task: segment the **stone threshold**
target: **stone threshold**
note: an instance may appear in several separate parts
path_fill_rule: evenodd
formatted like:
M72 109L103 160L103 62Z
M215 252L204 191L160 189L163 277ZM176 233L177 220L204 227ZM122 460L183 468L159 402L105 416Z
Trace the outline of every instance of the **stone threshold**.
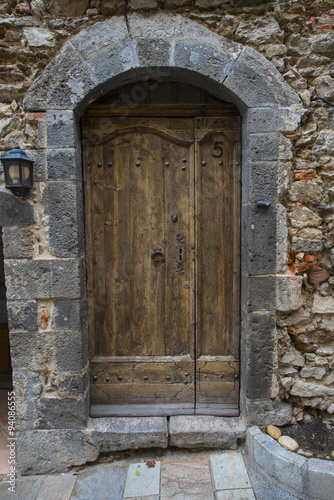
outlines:
M279 443L270 436L264 433L257 427L250 427L247 432L247 451L250 458L256 462L264 472L275 479L284 486L289 488L298 495L301 494L307 498L319 500L333 500L334 484L334 463L330 461L320 459L303 457L293 452L285 450Z
M90 443L101 452L131 449L148 448L165 448L169 446L192 449L201 448L214 449L214 448L235 450L246 439L246 424L242 417L221 417L196 415L181 415L168 417L113 417L89 418L88 425L85 433Z

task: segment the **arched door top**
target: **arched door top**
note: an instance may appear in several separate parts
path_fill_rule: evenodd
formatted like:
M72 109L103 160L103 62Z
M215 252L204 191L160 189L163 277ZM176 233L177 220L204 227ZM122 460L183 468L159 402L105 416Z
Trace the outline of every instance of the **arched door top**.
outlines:
M167 13L160 13L149 17L134 13L127 17L115 17L96 24L82 31L66 42L60 51L30 88L24 101L25 109L30 111L61 110L79 110L117 88L141 79L144 75L160 81L171 80L178 80L204 88L216 97L236 104L242 112L249 108L260 108L295 107L300 105L300 100L275 67L263 56L254 50L221 37L195 22L181 16Z

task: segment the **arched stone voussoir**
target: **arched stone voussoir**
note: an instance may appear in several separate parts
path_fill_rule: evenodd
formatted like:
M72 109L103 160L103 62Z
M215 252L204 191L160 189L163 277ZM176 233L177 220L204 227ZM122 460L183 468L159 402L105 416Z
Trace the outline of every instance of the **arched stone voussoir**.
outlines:
M28 91L24 103L26 110L69 109L82 109L90 102L115 88L112 82L120 81L120 75L133 73L133 79L141 70L159 68L187 70L207 78L220 86L220 97L234 102L242 112L253 107L291 107L301 105L298 97L283 79L277 69L263 56L254 50L223 38L195 22L181 16L168 13L147 16L134 13L127 20L123 17L114 17L85 29L66 42L58 54ZM119 83L124 85L128 81Z
M250 47L245 47L227 78L223 83L232 101L237 105L241 111L251 108L259 108L272 107L287 108L291 107L296 109L301 106L301 101L295 92L285 81L275 66L262 55Z

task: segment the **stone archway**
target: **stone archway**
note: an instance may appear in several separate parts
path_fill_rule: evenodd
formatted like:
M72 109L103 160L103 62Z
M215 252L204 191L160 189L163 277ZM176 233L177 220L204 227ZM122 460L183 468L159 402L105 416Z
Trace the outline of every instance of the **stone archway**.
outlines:
M87 381L88 366L86 325L84 320L85 296L82 189L79 120L88 104L119 87L146 78L193 83L223 100L233 102L240 110L243 120L242 187L242 252L241 417L233 423L234 429L240 428L241 422L262 424L269 411L272 423L286 420L289 407L272 399L272 374L275 361L275 314L293 296L298 300L301 279L283 274L286 268L287 233L284 208L277 204L278 184L278 161L286 159L286 138L279 132L289 132L296 128L303 113L299 99L272 64L254 50L222 38L196 23L185 18L164 13L148 17L137 14L126 17L115 17L87 28L69 40L29 90L24 101L25 112L46 111L45 122L40 122L40 146L47 171L43 200L49 223L48 236L51 258L47 260L30 260L22 270L27 280L42 271L45 278L38 289L22 295L15 260L8 265L6 272L9 277L8 297L23 299L46 297L54 301L58 316L54 333L45 340L56 366L78 382L75 395L66 387L56 396L58 404L28 391L23 398L22 407L29 402L29 409L19 435L19 458L22 472L37 469L35 450L52 443L50 463L39 464L39 472L62 469L63 463L78 464L93 458L101 450L124 449L128 447L167 446L169 432L169 443L178 446L212 446L212 435L216 446L235 446L238 430L230 439L224 418L202 417L200 423L195 417L172 417L167 431L167 421L162 417L135 419L125 434L121 419L89 419ZM18 347L13 353L14 373L25 369L24 347ZM73 449L65 460L63 455L68 435L73 439ZM37 371L43 372L42 358L31 371L33 381ZM259 207L258 200L271 203L267 208ZM71 318L71 325L61 320L65 315ZM26 355L34 356L34 343ZM71 287L66 281L69 272L72 277Z

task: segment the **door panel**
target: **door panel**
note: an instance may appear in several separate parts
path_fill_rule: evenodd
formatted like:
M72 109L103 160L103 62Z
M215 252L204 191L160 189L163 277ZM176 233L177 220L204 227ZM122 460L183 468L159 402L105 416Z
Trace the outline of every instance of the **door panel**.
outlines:
M91 368L91 414L95 416L114 415L145 415L200 414L235 415L238 411L239 292L240 288L239 223L240 176L238 163L240 125L238 117L204 118L121 118L85 117L83 122L88 291Z
M223 414L225 404L238 406L239 386L238 382L239 370L239 358L240 260L240 160L239 139L240 129L239 118L196 118L197 170L197 206L196 215L197 255L197 314L196 337L196 379L197 383L196 402L196 413L201 413L201 405L209 404L221 407Z
M194 163L194 121L178 119L161 120L147 119L142 120L134 119L106 121L97 118L86 120L84 126L86 137L85 161L88 167L85 178L87 216L92 225L87 239L88 249L89 316L93 381L91 400L93 404L125 405L154 403L165 404L177 404L182 401L194 403L194 295L191 288L184 286L185 282L194 284L194 263L191 254L194 243L194 194L193 170L188 167Z

